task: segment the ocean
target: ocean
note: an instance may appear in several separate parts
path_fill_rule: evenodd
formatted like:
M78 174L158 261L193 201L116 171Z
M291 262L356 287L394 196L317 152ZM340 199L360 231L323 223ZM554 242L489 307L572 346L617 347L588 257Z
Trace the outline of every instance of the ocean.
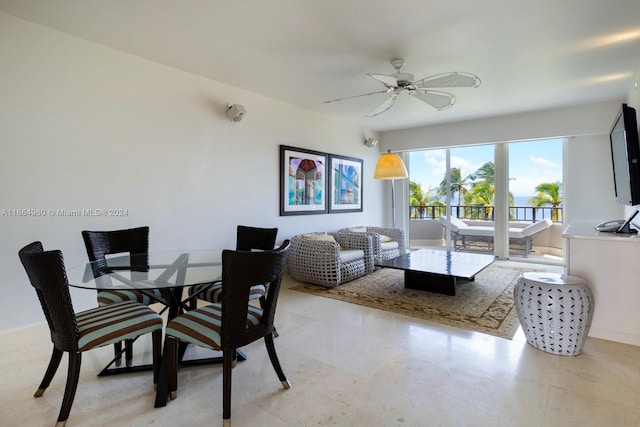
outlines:
M528 203L528 199L529 199L533 196L514 196L514 205L519 207L526 206L530 206L532 205Z
M532 221L533 209L518 209L515 213L520 221ZM533 207L528 201L532 196L514 196L514 207ZM545 207L545 209L538 209L538 212L536 212L536 218L538 219L551 217L551 205ZM561 209L562 205L561 203L560 207Z

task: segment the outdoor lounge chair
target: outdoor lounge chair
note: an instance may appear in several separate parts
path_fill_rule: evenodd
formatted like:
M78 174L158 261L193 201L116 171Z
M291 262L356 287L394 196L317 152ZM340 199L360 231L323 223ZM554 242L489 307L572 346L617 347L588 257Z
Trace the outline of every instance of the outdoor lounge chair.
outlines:
M451 217L451 232L455 250L467 247L467 239L472 240L487 240L490 249L492 248L494 233L494 225L488 226L468 225L463 221L455 217ZM545 219L531 224L524 228L509 227L509 234L510 243L522 244L524 247L524 257L527 258L532 248L532 243L537 235L552 225L552 221L546 217ZM447 221L447 216L440 216L437 221L446 227Z

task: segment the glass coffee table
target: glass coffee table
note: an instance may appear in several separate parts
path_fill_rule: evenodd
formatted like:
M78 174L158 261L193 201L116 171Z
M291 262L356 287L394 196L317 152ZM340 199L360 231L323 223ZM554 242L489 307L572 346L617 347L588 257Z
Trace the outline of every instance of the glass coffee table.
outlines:
M392 259L376 262L375 266L404 270L405 287L450 295L455 295L455 287L457 279L471 281L475 280L475 275L487 267L495 261L496 256L480 254L427 249L419 249Z

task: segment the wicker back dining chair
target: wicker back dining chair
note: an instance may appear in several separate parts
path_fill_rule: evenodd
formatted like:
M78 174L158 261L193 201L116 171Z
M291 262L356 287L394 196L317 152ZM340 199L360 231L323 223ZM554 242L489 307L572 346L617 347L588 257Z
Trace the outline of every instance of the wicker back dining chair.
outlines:
M169 391L171 399L175 399L177 395L178 346L180 342L190 343L206 348L223 352L223 426L230 427L231 409L231 373L236 361L236 350L263 337L273 367L284 388L288 389L290 385L278 360L273 340L274 320L281 283L289 252L289 241L285 240L279 248L262 252L253 252L224 250L222 256L222 279L221 302L191 310L169 322L165 331L165 349L169 370ZM260 307L246 303L254 283L267 283L267 291L264 304Z
M40 385L34 396L40 398L50 384L59 366L63 353L68 352L68 371L64 395L56 426L60 427L66 425L77 389L81 363L82 352L151 333L153 342L153 380L156 385L158 378L161 353L163 320L156 312L140 303L128 301L115 303L76 313L74 312L62 253L58 250L44 251L41 242L34 242L19 250L19 257L38 297L50 330L53 350L48 367Z
M261 250L272 250L275 246L277 236L278 228L266 228L238 225L236 236L236 250L242 251ZM189 288L190 308L196 308L198 299L213 303L220 302L221 284L219 280L214 282L195 286ZM260 299L262 304L265 293L265 289L263 285L258 285L253 287L248 299Z
M137 265L141 271L148 266L149 232L149 226L135 228L107 231L82 231L82 235L85 245L87 254L90 262L106 262L106 256L123 253L129 253L131 265ZM158 300L162 301L161 291L157 289L151 289L144 292L137 290L117 289L119 290L99 290L97 296L99 307L116 302L131 301L147 305L157 302ZM127 342L125 346L125 357L127 366L131 366L133 357L132 342ZM121 363L122 343L114 343L115 362L118 367Z
M262 250L270 250L274 249L278 231L278 228L263 228L250 226L238 225L237 227L236 240L236 250L245 251L250 251L255 249Z

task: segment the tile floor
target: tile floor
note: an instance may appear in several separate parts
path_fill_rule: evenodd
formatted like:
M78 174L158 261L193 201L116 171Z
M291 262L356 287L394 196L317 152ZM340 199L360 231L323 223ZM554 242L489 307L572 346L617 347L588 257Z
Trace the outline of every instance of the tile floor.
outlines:
M521 329L512 341L288 290L294 281L287 277L280 299L276 323L281 336L275 340L279 356L293 388L284 391L272 369L261 341L244 348L250 360L240 363L233 371L232 421L234 426L270 427L309 426L640 426L640 347L589 338L582 355L575 357L563 357L545 353L528 346ZM154 394L150 373L138 373L98 379L95 374L109 359L111 348L85 353L77 394L67 426L109 426L202 426L221 425L222 376L219 366L192 367L180 370L178 398L163 408L153 409ZM44 325L1 334L0 366L3 385L0 389L0 426L54 426L60 406L66 372L66 356L51 386L41 398L32 397L46 368L50 353L48 331ZM138 342L135 347L136 358L149 358L147 342Z

